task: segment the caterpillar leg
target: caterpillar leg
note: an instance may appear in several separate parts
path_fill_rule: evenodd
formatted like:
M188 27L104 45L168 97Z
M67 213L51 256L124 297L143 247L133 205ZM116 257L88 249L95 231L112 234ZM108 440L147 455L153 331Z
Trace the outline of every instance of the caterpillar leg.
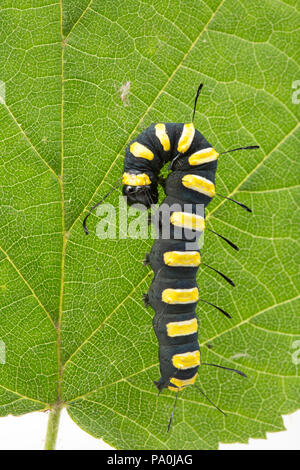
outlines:
M146 308L148 308L150 305L149 301L149 297L148 294L144 293L142 296L143 301Z
M146 266L150 264L150 255L149 253L145 253L145 257L143 263L144 266Z

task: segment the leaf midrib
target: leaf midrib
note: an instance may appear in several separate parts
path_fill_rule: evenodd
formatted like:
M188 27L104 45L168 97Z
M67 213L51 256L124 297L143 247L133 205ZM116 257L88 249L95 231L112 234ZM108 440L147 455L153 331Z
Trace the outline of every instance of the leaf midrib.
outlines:
M61 347L61 328L63 309L64 280L65 276L65 261L67 240L67 236L65 224L65 217L66 213L65 208L65 203L63 179L64 173L64 57L66 42L63 33L63 5L62 0L60 0L60 22L61 44L61 82L62 86L61 88L62 92L61 105L61 171L59 180L61 191L62 215L62 229L63 237L62 250L61 273L60 295L59 300L59 310L57 328L57 352L58 368L57 401L57 405L60 406L61 400L62 372Z

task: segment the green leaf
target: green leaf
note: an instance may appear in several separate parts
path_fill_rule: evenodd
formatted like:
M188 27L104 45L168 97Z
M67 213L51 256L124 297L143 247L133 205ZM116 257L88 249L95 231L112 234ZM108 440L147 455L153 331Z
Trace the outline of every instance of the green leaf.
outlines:
M120 449L216 449L219 442L245 442L284 429L281 415L295 411L300 405L296 342L300 340L299 299L299 184L300 166L297 154L300 138L298 105L292 102L293 84L300 76L296 58L299 47L299 1L259 0L158 1L104 2L100 0L75 0L55 3L50 0L22 1L3 0L1 9L0 52L0 78L7 94L0 105L1 134L0 187L1 204L0 231L0 340L5 343L6 361L0 364L0 416L66 407L73 420L86 431ZM241 250L236 253L211 234L206 233L203 260L233 277L238 287L231 289L211 272L201 268L198 278L201 297L224 307L234 317L230 321L205 304L198 306L202 360L244 370L249 380L223 370L202 366L198 376L203 390L228 416L221 415L191 386L179 397L171 433L166 431L174 400L173 392L165 391L158 397L152 381L159 377L157 342L151 326L153 311L145 310L141 297L150 285L152 274L141 262L154 241L137 239L101 240L96 236L97 216L89 219L90 236L86 238L81 225L87 210L108 191L121 174L126 144L152 122L189 122L195 91L200 81L205 84L194 123L219 152L247 144L260 144L260 151L228 154L220 159L217 176L217 190L253 207L253 215L218 197L209 205L208 226L237 243ZM129 100L121 101L120 87L130 80ZM115 192L108 201L118 207L119 193Z

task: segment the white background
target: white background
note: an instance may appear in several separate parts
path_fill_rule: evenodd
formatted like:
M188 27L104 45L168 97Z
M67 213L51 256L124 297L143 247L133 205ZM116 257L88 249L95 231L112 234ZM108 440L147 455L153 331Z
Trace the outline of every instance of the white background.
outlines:
M4 418L0 418L0 450L38 450L43 449L48 417L48 413L37 412L17 417L9 416ZM220 450L300 450L300 410L295 413L284 417L284 421L287 431L275 433L269 433L266 440L262 439L256 440L250 439L248 444L240 444L220 445ZM83 431L72 421L64 409L61 417L60 430L57 445L57 450L92 450L111 449L111 447L100 440L94 438Z

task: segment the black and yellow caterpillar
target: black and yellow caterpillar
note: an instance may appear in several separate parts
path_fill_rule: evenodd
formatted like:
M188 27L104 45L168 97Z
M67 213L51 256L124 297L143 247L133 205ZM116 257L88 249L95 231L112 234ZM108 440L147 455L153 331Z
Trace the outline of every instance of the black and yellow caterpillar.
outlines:
M198 340L198 320L196 314L196 307L199 300L199 294L196 278L201 259L197 241L205 226L205 217L204 210L216 193L215 188L215 176L219 154L198 130L191 123L153 123L126 147L123 176L123 193L127 198L127 204L140 203L148 207L159 199L157 189L160 171L167 162L171 162L171 172L163 182L163 186L166 196L161 207L169 209L168 220L163 223L160 219L157 226L158 236L151 250L150 254L146 254L145 264L149 264L154 272L154 277L148 293L144 295L145 306L151 305L155 312L153 326L159 345L160 379L154 382L160 392L164 388L177 392L195 383L200 363L200 350ZM169 224L170 234L168 239L164 239L163 234L164 223ZM185 229L180 240L174 236L177 227ZM235 285L227 276L212 268L226 279L230 284ZM202 84L196 94L193 118L194 118L197 100ZM233 247L238 249L232 242L217 234ZM251 212L248 207L234 200L234 202ZM197 210L198 205L203 208L201 216ZM215 306L221 312L230 317L225 311ZM258 146L242 147L248 149L258 148ZM243 375L243 373L234 369L228 369ZM175 203L179 209L173 210ZM212 363L216 367L226 368Z
M195 205L202 204L205 208L215 194L215 177L218 154L200 132L194 128L193 123L159 123L151 125L138 136L126 149L123 178L123 194L127 196L129 204L140 202L149 207L150 202L157 202L157 193L158 175L164 164L173 160L172 171L164 182L165 198L162 204L170 208L170 238L166 240L161 238L162 226L158 225L158 237L145 261L150 264L154 272L154 278L145 300L155 311L153 325L159 344L159 355L161 378L155 383L159 390L166 387L176 392L195 382L200 362L200 353L198 341L198 323L195 311L199 297L196 276L201 260L199 250L189 250L186 245L192 243L205 228L205 217L196 214ZM177 226L188 230L194 237L175 239L172 228ZM182 210L172 211L173 204L177 204ZM186 203L191 205L190 211L183 210Z
M201 261L198 239L205 228L205 208L216 194L215 187L215 176L219 154L198 130L191 123L153 123L126 147L122 179L123 189L123 193L129 205L140 203L147 208L158 202L158 183L162 184L166 195L160 207L165 209L158 213L157 236L150 253L146 254L145 263L150 265L154 272L154 277L148 293L143 295L146 306L150 305L155 311L153 326L159 345L160 379L154 382L159 391L166 388L177 393L195 382L200 364L200 350L198 340L198 320L196 314L196 307L199 300L210 304L230 318L229 314L219 307L199 298L199 294L196 277ZM159 176L162 167L169 162L171 171L164 181ZM192 122L193 121L198 97L202 86L201 84L196 95ZM244 376L242 372L214 364L209 365L230 370ZM208 265L232 285L235 284L226 276ZM237 150L258 148L258 146L248 146L221 153L226 153ZM223 236L216 234L237 250L235 245ZM231 200L251 212L249 208L242 203L226 198ZM168 238L164 236L166 225L169 230ZM84 231L88 233L86 226L87 215L84 221ZM99 205L109 194L91 209ZM182 230L178 239L178 229ZM167 219L162 217L167 212Z

